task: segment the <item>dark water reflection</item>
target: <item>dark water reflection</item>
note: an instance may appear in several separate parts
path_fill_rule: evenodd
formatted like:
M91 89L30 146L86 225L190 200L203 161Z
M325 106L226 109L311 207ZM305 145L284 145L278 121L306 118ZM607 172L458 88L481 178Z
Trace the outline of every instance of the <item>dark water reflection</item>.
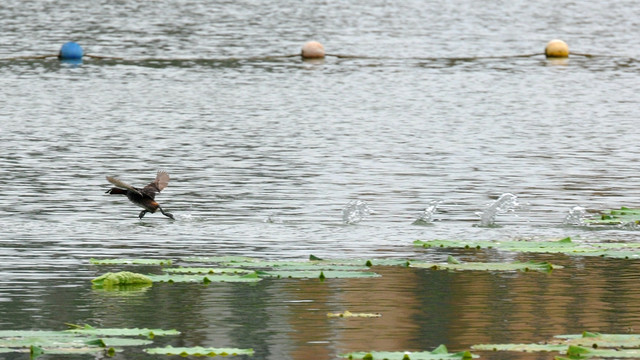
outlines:
M156 343L184 346L252 347L256 352L254 358L329 359L346 352L371 350L414 351L428 350L445 343L451 350L462 350L479 343L525 343L546 341L559 334L578 333L587 330L618 333L632 332L640 320L640 294L635 290L640 266L632 261L571 257L554 260L566 266L549 274L533 272L522 273L453 272L397 267L375 267L382 277L374 279L283 280L265 280L254 285L238 284L158 284L146 289L127 292L111 292L88 287L88 279L52 279L25 286L29 291L11 291L0 305L3 329L60 328L63 323L85 322L104 327L126 327L177 328L183 333L177 337L156 338ZM328 318L326 313L344 311L382 313L381 319L344 319ZM543 355L481 354L486 358L548 358ZM145 357L129 350L115 358ZM86 275L99 274L102 270L89 268ZM18 282L12 285L22 288Z

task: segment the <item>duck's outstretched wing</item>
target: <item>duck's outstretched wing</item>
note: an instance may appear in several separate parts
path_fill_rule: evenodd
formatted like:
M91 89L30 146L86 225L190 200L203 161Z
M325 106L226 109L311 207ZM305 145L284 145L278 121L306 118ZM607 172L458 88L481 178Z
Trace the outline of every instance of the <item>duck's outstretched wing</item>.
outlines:
M139 190L132 186L113 177L107 176L106 177L106 178L109 182L118 187L127 189L137 193L142 196L142 194Z
M157 173L156 179L142 189L142 192L154 198L155 194L160 192L167 187L170 178L167 172L160 169Z

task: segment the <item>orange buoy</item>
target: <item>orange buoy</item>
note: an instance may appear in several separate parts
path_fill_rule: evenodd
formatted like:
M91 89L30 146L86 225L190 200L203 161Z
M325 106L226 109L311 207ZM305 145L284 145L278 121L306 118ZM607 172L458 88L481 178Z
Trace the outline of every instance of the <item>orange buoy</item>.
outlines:
M563 41L558 39L553 40L549 41L545 49L545 54L547 58L565 58L569 56L569 48L567 44Z
M325 57L325 53L324 46L320 43L316 41L310 41L306 43L302 46L301 54L302 58L307 59L320 59Z

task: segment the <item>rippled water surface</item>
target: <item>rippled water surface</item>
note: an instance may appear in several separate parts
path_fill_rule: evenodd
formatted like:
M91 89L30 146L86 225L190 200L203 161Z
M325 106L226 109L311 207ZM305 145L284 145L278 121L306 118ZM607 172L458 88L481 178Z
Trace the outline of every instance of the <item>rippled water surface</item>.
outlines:
M162 340L174 345L253 347L256 359L332 359L345 352L365 350L431 350L441 343L456 351L481 342L538 342L558 334L584 331L623 332L639 328L638 264L632 261L532 255L515 259L539 258L567 266L550 274L449 273L421 269L381 268L381 279L265 280L258 284L162 285L129 296L92 290L89 280L106 270L89 264L90 257L157 257L177 259L201 255L240 255L272 259L387 257L443 261L450 252L413 247L414 239L509 239L546 240L568 236L589 241L637 241L637 231L627 228L594 229L562 224L570 209L580 205L589 211L640 205L638 186L640 45L637 35L640 6L634 2L572 2L304 1L181 1L129 2L11 1L0 3L0 329L62 329L65 323L88 323L99 326L176 328L184 333L179 338ZM152 213L138 220L139 209L122 197L106 195L108 174L140 187L153 179L158 168L171 174L169 186L156 198L177 221ZM53 54L68 40L78 41L88 54L115 57L110 59L86 58L80 66L61 63L56 59L14 58ZM505 192L517 195L517 206L495 217L496 227L480 227L480 213ZM572 56L567 60L547 60L541 55L546 42L559 36L576 52L603 56ZM294 55L307 40L320 40L331 55L322 61L303 61ZM346 310L383 313L381 319L329 320L326 313ZM503 260L504 254L489 252L481 260ZM117 358L140 358L142 353L123 352ZM474 255L461 251L454 255L473 260ZM483 358L496 358L504 354L483 354Z

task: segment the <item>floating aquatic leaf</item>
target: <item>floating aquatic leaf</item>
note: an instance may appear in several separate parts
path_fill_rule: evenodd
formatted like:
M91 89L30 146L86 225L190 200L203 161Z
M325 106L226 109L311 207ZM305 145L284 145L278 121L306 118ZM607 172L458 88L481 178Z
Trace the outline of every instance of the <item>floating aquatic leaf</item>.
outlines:
M254 270L250 270L235 268L222 268L200 267L179 267L177 268L167 268L163 271L171 273L196 274L243 274L252 273Z
M241 256L210 256L208 257L205 256L201 257L188 257L181 260L188 262L207 263L232 263L245 262L254 260L253 258Z
M555 351L559 352L567 350L567 345L559 344L478 344L470 347L474 350L485 351L506 351L529 352L550 352Z
M459 359L463 359L465 360L479 357L478 356L467 351L452 353L448 353L447 348L443 345L441 345L432 351L416 352L399 352L401 351L393 352L381 352L377 351L367 352L354 352L340 355L341 357L351 359L376 360L380 359L393 360L436 360Z
M390 266L401 265L407 266L409 262L405 259L321 259L311 254L308 261L284 260L264 260L246 257L232 256L206 257L191 257L183 260L190 262L213 263L231 267L264 269L265 268L292 268L305 267L321 269L328 269L335 266L369 267L371 266L386 265Z
M91 258L90 261L92 264L99 265L150 265L171 266L173 260L167 259L143 259L145 258L137 259L99 259Z
M305 271L297 271L276 270L272 271L261 271L257 274L262 277L283 278L295 278L299 279L304 278L308 279L317 278L321 279L330 278L366 278L379 277L380 275L374 272L354 271L311 271L313 270Z
M116 351L113 347L133 346L150 345L152 342L148 340L113 337L95 337L104 335L105 329L97 329L90 327L64 331L40 331L36 330L20 331L0 331L0 344L1 352L31 352L32 357L36 357L43 353L52 354L85 354L103 352L112 353ZM118 335L138 335L141 331L136 331L131 333L127 333L127 329L114 329L111 333ZM146 336L151 336L147 330Z
M614 257L621 258L636 258L640 257L640 243L634 243L610 242L590 243L574 242L569 238L565 238L557 241L454 241L448 240L414 241L414 245L429 248L433 247L452 248L481 249L493 249L506 251L519 252L556 253L563 253L569 255Z
M152 280L148 277L144 275L136 273L124 271L123 272L113 273L109 272L102 275L92 280L92 283L97 286L105 287L109 287L123 285L145 285L152 284Z
M169 330L141 328L95 328L86 324L84 327L76 328L67 330L64 332L75 334L80 334L98 336L144 336L151 339L156 336L177 335L181 333L174 329Z
M13 348L27 348L32 346L49 347L86 347L86 338L75 336L72 334L62 332L44 331L40 332L36 331L3 331L3 335L0 338L0 347Z
M583 334L561 335L554 336L559 339L563 339L564 344L576 345L580 346L598 348L640 348L640 334L604 334L588 332L584 332Z
M377 313L352 313L349 311L345 311L342 313L327 313L327 317L331 317L350 318L377 318L382 316L381 314Z
M30 358L33 359L37 358L38 357L44 353L44 351L41 347L32 345L30 348Z
M214 274L197 274L191 275L175 274L153 275L147 276L155 282L168 282L172 283L179 282L193 282L200 283L223 282L232 282L236 283L241 282L245 283L250 282L257 282L262 280L254 271L245 275L232 275L222 274L218 275Z
M556 359L581 359L594 357L599 358L640 358L640 334L605 334L585 332L581 334L561 335L555 336L555 340L544 344L485 344L473 345L472 349L476 350L495 351L519 351L523 352L546 351L556 351L560 353L566 354L566 357L556 357Z
M177 347L167 346L162 348L152 348L144 349L145 352L149 354L161 355L200 356L212 356L245 355L252 356L254 352L253 349L227 348L194 347Z
M569 359L581 359L594 357L597 358L640 358L640 349L599 349L589 348L571 345L567 350L566 354Z
M462 263L458 262L438 263L423 263L413 262L410 267L423 268L428 268L436 270L460 270L495 271L536 271L549 272L555 269L563 268L562 266L556 265L546 262L541 262L529 261L527 262L499 263L499 262L488 263L476 262L468 262Z
M622 207L618 210L608 210L603 212L596 218L587 218L582 221L586 224L593 225L617 225L631 223L636 223L640 222L640 209L633 209L625 207Z

